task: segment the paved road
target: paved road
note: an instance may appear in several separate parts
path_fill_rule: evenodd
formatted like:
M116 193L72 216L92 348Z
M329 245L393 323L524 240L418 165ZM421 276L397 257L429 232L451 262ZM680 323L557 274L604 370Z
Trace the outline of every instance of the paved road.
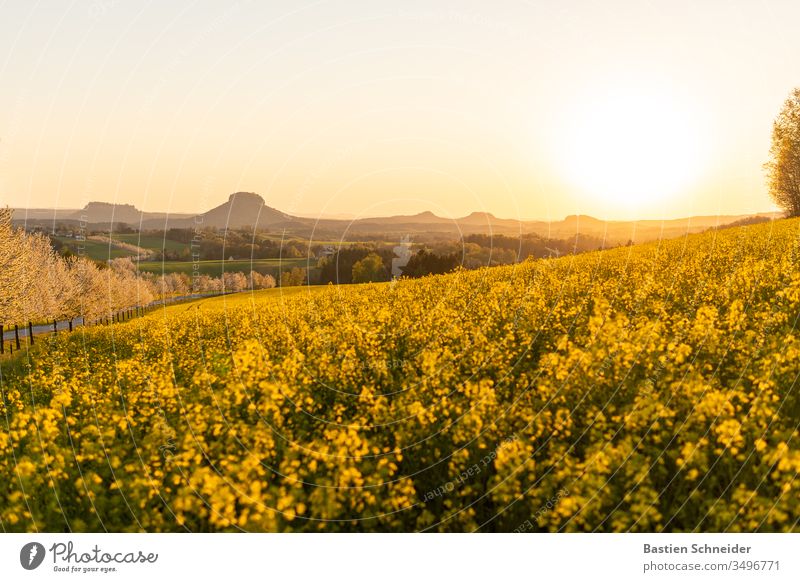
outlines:
M169 304L186 300L223 295L221 294L191 294L189 295L179 296L151 302L146 308L150 308L158 305ZM33 325L33 336L53 332L53 322L47 324ZM16 338L13 326L4 328L3 341L12 341ZM58 321L56 329L59 331L68 331L69 327L69 320ZM28 325L19 325L19 334L20 340L28 337ZM73 329L84 324L83 317L73 318Z

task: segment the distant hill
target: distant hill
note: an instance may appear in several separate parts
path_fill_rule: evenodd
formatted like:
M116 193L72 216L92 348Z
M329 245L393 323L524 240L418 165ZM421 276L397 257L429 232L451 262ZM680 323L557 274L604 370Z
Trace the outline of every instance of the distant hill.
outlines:
M236 228L257 226L262 228L290 221L299 221L305 224L309 219L290 216L266 205L264 200L259 194L248 192L237 192L230 195L228 201L221 205L216 207L197 217L196 223L217 228Z
M142 219L143 213L130 204L118 204L102 202L90 202L82 209L75 212L71 217L75 219L82 220L89 223L128 223L136 226Z
M236 192L229 195L226 202L199 215L143 212L129 204L91 202L82 209L15 209L15 222L46 227L55 222L84 223L98 230L112 228L115 224L126 223L135 228L151 229L208 227L217 228L257 228L323 240L338 239L356 240L364 236L398 239L407 235L418 238L456 238L472 234L503 234L509 236L536 234L546 238L565 239L579 234L599 239L610 245L675 237L730 225L778 218L780 213L761 213L752 215L700 216L666 220L606 221L584 215L570 215L562 220L548 221L535 221L499 218L488 212L474 212L461 218L445 218L428 211L415 214L354 219L330 217L293 216L267 205L263 197L253 192Z
M397 224L421 224L440 223L449 220L437 216L430 211L426 211L412 215L397 215L386 217L377 217L357 219L351 222L364 223Z
M14 209L14 221L18 223L26 222L31 223L59 222L111 227L111 225L124 223L136 228L164 228L165 219L181 221L192 217L190 214L172 214L161 212L144 212L139 210L131 204L120 204L94 201L89 203L81 209L28 209L20 208Z
M486 225L490 225L494 223L498 223L499 221L493 214L485 212L472 212L471 214L465 217L458 219L459 224Z

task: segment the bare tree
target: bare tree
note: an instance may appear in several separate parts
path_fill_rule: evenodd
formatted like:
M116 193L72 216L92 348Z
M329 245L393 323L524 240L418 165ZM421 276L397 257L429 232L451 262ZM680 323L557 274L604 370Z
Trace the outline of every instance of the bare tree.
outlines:
M772 141L769 161L764 165L767 171L770 193L776 204L785 210L791 217L800 216L800 88L796 88L791 93L773 124Z

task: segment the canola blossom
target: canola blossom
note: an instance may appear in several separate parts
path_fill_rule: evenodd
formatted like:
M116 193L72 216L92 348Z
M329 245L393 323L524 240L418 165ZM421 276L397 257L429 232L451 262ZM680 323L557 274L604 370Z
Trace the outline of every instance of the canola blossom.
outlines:
M642 245L380 285L332 286L283 296L279 289L169 308L129 322L45 338L13 360L0 361L0 480L0 525L4 531L319 531L606 531L792 531L800 518L800 449L797 431L800 420L800 338L796 328L800 307L800 220L786 220Z

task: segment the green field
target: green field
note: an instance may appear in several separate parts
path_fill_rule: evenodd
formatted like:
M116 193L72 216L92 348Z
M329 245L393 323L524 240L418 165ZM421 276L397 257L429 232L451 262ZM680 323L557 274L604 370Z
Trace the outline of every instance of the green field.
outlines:
M133 234L114 234L112 238L119 241L138 246L145 249L157 251L167 250L170 251L179 251L189 249L189 244L164 238L163 236L155 235L140 235L135 233Z
M139 270L156 273L183 273L188 275L201 274L217 277L224 272L239 272L248 273L252 270L264 274L276 275L278 271L296 267L307 268L307 261L304 257L297 259L266 259L244 260L207 260L195 262L191 261L143 261L139 263Z
M111 246L106 243L89 240L79 241L73 238L57 236L59 237L53 237L70 249L75 255L84 256L97 261L105 261L116 258L134 256L133 252L123 249Z

